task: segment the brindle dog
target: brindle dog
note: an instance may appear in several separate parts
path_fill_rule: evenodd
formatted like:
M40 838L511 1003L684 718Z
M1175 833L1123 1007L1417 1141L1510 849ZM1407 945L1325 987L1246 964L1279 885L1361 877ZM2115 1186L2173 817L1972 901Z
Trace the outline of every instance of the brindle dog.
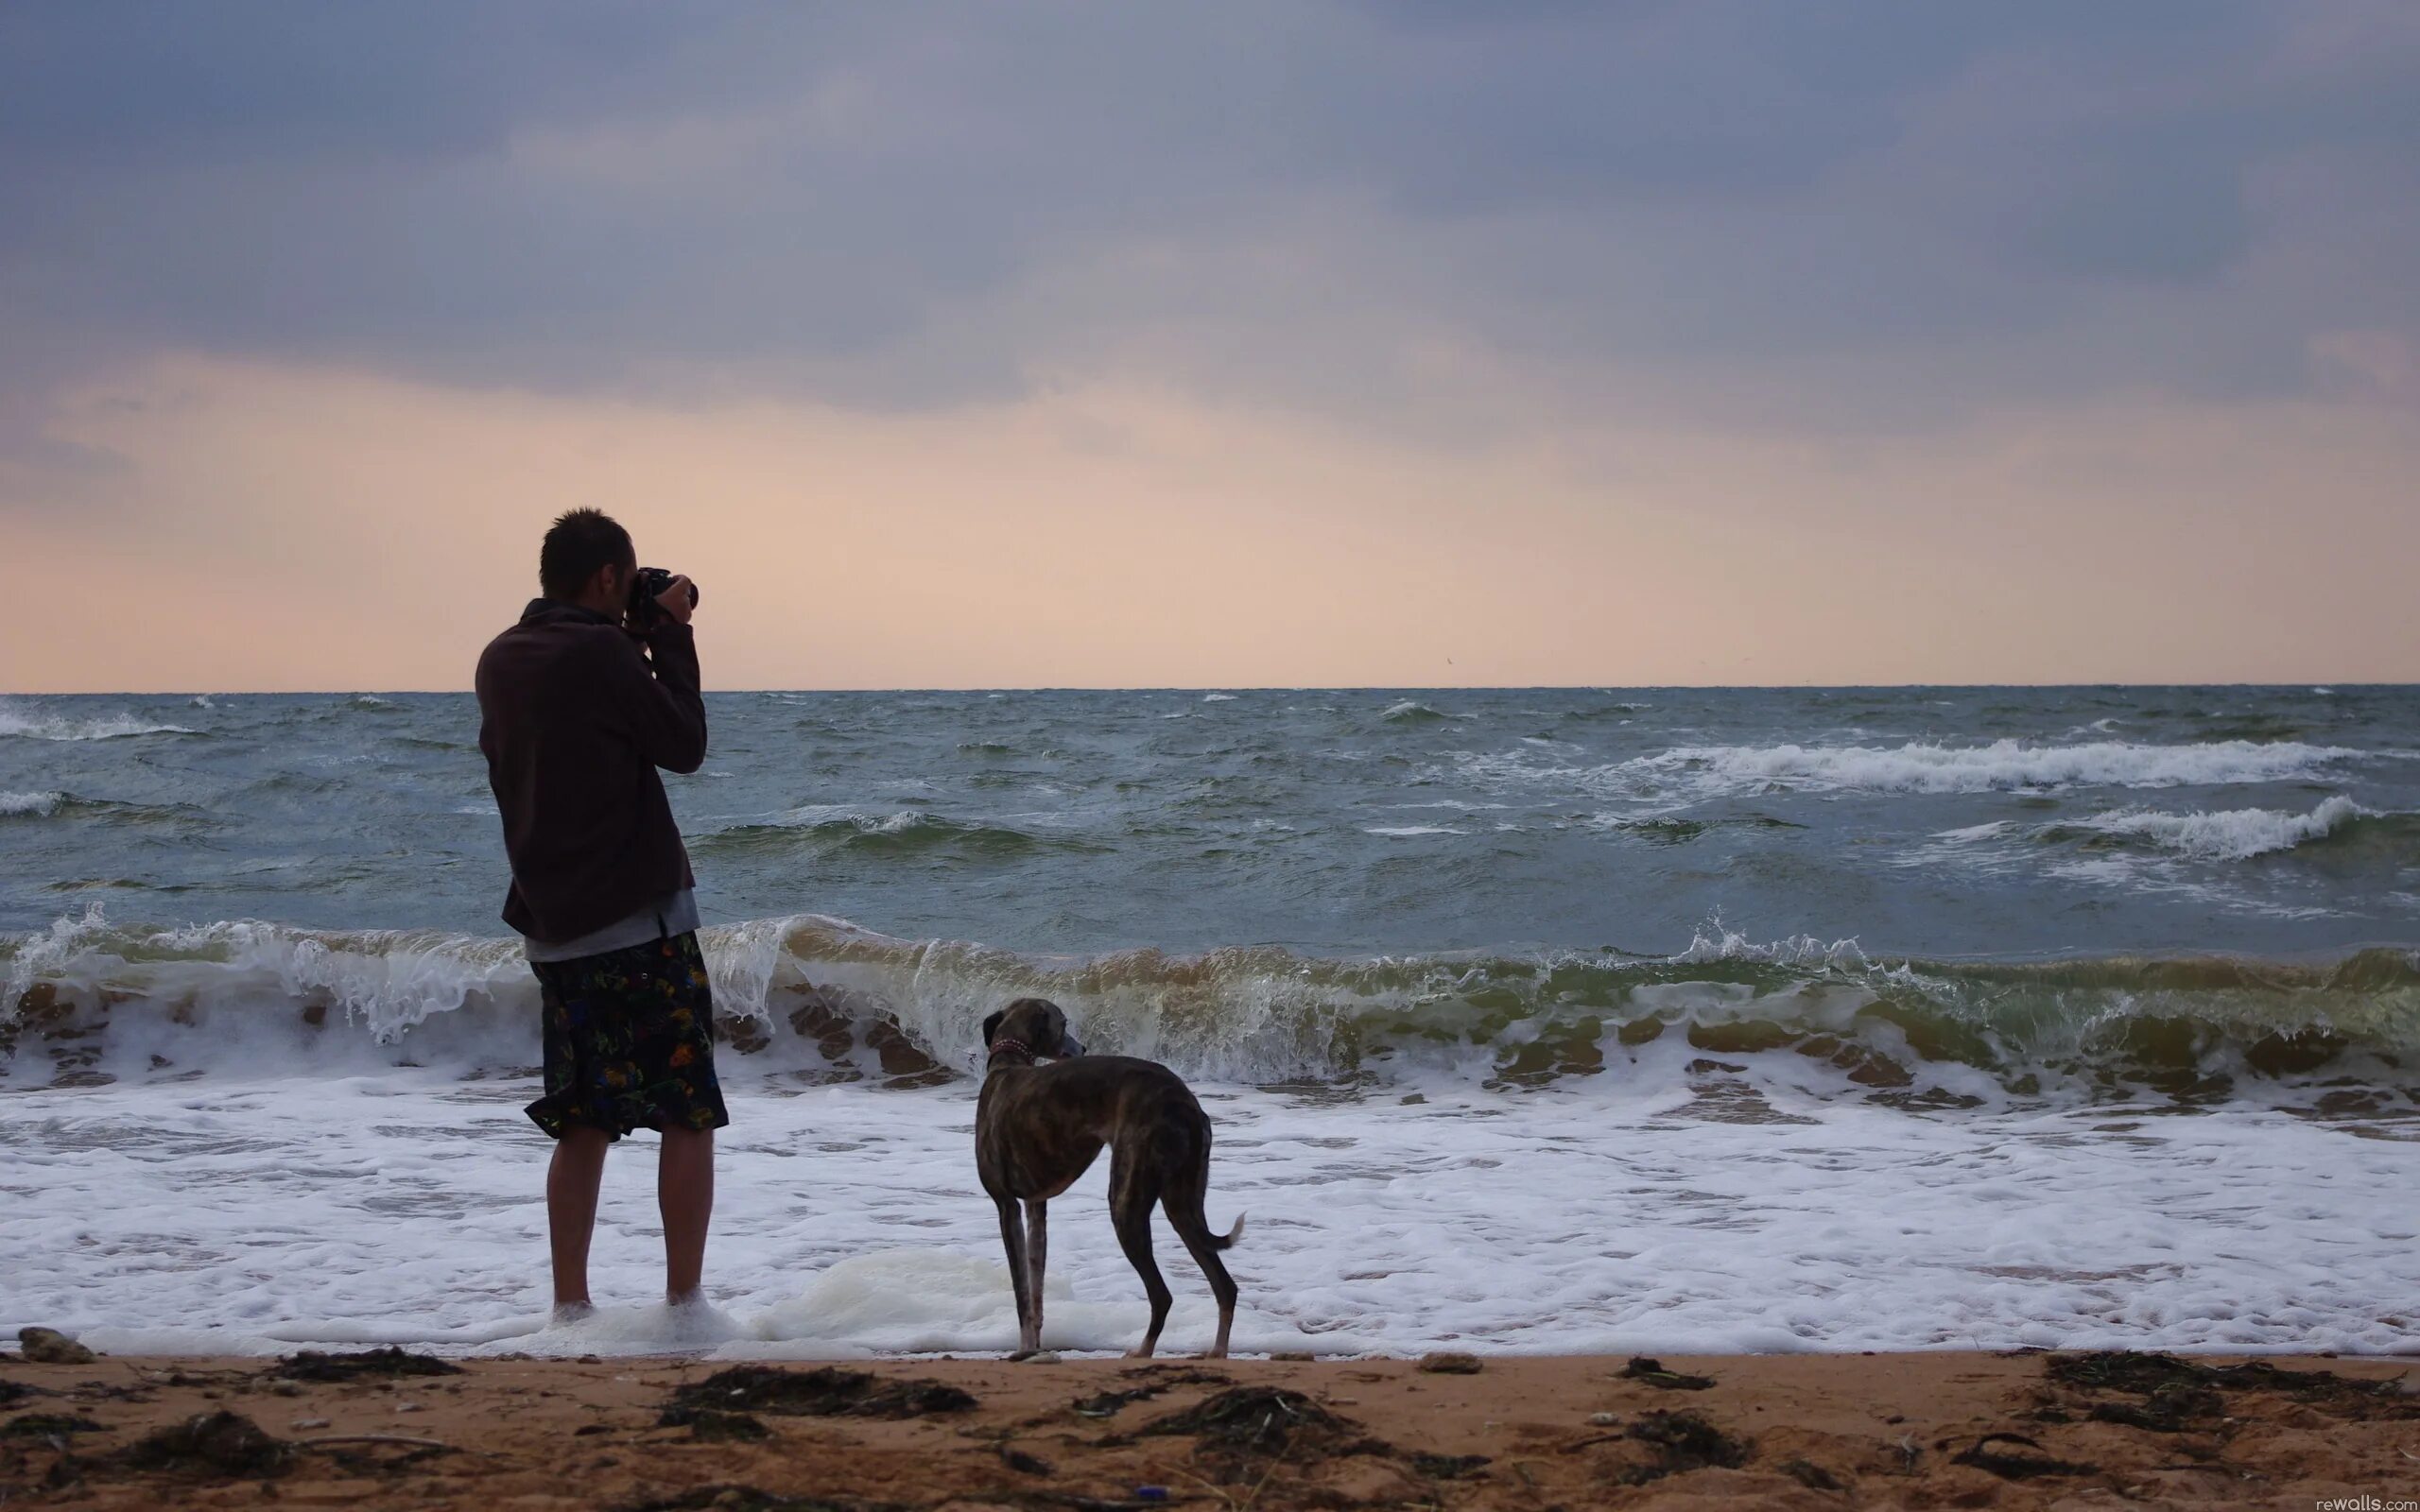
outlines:
M1019 1358L1040 1351L1046 1248L1046 1204L1083 1175L1106 1143L1113 1154L1109 1195L1115 1231L1148 1292L1152 1312L1148 1332L1130 1357L1152 1356L1172 1299L1151 1249L1150 1214L1157 1202L1210 1282L1220 1313L1213 1358L1226 1355L1237 1290L1219 1257L1242 1233L1242 1218L1223 1238L1210 1233L1203 1212L1212 1133L1210 1121L1181 1079L1163 1065L1125 1057L1087 1057L1066 1031L1063 1010L1046 1000L1025 997L985 1019L987 1073L978 1099L976 1134L979 1180L996 1204L1021 1326Z

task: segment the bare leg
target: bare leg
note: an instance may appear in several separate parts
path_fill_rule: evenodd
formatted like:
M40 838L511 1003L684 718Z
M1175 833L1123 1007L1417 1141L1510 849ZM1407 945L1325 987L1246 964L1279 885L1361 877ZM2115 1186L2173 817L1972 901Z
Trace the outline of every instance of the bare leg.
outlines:
M602 1130L574 1125L557 1141L545 1181L555 1307L584 1307L590 1304L587 1265L605 1160L611 1142Z
M1019 1356L1038 1350L1038 1328L1029 1324L1029 1280L1026 1256L1026 1238L1023 1221L1014 1200L1002 1196L995 1200L1019 1326Z
M659 1206L666 1236L667 1300L682 1301L700 1292L703 1258L714 1201L714 1131L668 1128L663 1131L658 1172Z
M1027 1267L1030 1326L1022 1342L1025 1349L1035 1352L1041 1350L1046 1259L1046 1199L1027 1199L1025 1203Z

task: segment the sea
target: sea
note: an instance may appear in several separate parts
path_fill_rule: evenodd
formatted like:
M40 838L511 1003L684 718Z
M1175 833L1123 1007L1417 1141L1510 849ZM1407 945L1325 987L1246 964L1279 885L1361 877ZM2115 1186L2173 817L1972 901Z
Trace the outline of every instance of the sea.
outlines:
M705 768L666 780L698 873L728 1101L705 1306L666 1307L649 1134L616 1148L596 1242L596 1314L550 1318L541 1185L549 1144L525 1116L540 1058L535 984L499 914L508 874L468 695L0 697L0 1328L49 1324L111 1351L247 1353L396 1344L459 1354L683 1351L759 1359L1007 1350L1016 1332L994 1211L977 1184L972 1140L982 1016L1018 994L1053 998L1092 1049L1160 1059L1187 1077L1217 1126L1208 1217L1221 1231L1240 1213L1238 1350L1357 1354L2100 1348L2391 1353L2420 1342L2420 688L2281 687L714 692ZM1099 1166L1054 1205L1046 1345L1122 1350L1142 1332L1143 1292L1111 1234ZM1163 1222L1158 1251L1179 1298L1166 1348L1208 1344L1208 1291Z

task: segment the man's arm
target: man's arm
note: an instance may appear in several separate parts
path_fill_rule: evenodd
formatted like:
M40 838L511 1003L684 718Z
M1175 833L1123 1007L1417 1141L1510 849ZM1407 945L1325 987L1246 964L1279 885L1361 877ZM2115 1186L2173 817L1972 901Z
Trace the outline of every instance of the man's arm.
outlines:
M681 774L694 773L702 765L707 749L707 728L693 629L688 625L674 623L660 626L648 636L652 663L624 638L614 647L605 696L641 753L656 766Z

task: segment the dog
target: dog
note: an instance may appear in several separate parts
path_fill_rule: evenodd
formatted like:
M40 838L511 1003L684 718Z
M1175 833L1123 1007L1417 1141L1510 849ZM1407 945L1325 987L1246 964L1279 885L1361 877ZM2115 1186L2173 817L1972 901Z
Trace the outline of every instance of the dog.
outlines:
M1063 1012L1046 999L1022 998L988 1017L981 1025L988 1061L976 1115L976 1154L981 1185L996 1205L1021 1327L1018 1359L1040 1352L1046 1246L1046 1205L1084 1174L1105 1144L1111 1149L1110 1206L1115 1232L1148 1292L1152 1313L1148 1332L1129 1358L1151 1357L1173 1299L1152 1255L1150 1211L1158 1202L1211 1285L1219 1306L1219 1329L1209 1358L1226 1356L1237 1291L1219 1256L1242 1235L1242 1217L1224 1237L1210 1233L1203 1212L1212 1134L1211 1123L1181 1078L1161 1064L1125 1057L1089 1057L1067 1032Z

